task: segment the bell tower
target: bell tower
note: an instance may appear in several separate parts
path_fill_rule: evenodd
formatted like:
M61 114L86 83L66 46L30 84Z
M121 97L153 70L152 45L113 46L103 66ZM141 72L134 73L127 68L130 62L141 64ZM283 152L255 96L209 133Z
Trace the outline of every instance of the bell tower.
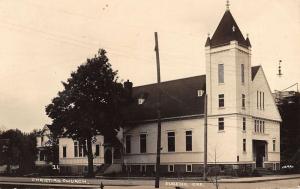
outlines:
M208 116L213 116L231 114L250 114L250 100L249 95L251 80L251 45L248 37L245 39L241 32L230 11L229 6L229 2L227 1L226 6L226 10L219 24L212 37L208 36L205 46L206 60L206 82L207 104L208 105L207 110Z

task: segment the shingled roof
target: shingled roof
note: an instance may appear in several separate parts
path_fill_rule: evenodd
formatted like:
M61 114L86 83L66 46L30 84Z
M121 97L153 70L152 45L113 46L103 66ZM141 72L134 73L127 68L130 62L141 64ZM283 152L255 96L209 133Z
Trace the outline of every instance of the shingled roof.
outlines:
M203 104L204 96L198 97L197 91L201 90L205 91L205 75L198 76L186 78L163 82L161 84L161 118L169 118L182 116L195 115L203 114ZM139 86L133 88L133 93L134 103L132 103L128 109L127 113L129 117L126 118L134 122L145 121L149 121L157 119L157 111L156 111L158 99L158 95L157 84L148 84L150 85ZM142 104L138 104L138 98L144 98L145 100Z
M217 28L209 42L209 44L207 41L205 46L209 46L214 47L226 45L235 40L237 41L239 45L247 47L251 47L251 44L249 38L245 39L242 34L230 11L231 10L226 10Z
M184 117L194 116L203 114L204 109L204 96L198 96L198 90L206 91L206 77L207 76L203 75L191 77L163 82L161 84L162 93L161 98L161 118L164 119L168 118L168 119ZM126 110L126 118L128 122L140 122L157 121L157 110L158 94L157 83L153 84L133 87L132 97L133 95L133 102ZM255 66L251 68L252 76L252 80L253 80L260 66ZM143 103L139 105L138 101L139 97L145 99Z

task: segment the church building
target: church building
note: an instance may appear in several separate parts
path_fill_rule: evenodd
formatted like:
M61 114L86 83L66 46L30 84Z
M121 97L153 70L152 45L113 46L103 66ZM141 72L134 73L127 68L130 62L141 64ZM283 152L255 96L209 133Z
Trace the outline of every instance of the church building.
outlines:
M218 164L221 171L243 169L267 168L278 171L280 160L280 126L281 118L274 100L263 70L262 66L251 66L251 45L248 35L245 40L227 5L226 10L217 28L212 37L208 37L205 46L205 52L206 62L199 62L199 66L206 66L206 75L192 77L163 82L161 84L161 113L162 117L161 146L161 173L198 173L203 170L204 154L204 98L207 94L207 131L208 165ZM131 120L123 130L125 148L124 163L128 171L149 173L155 171L157 130L157 115L156 110L158 99L157 84L150 84L133 88L133 96L137 102L130 107Z
M207 95L207 158L208 166L218 165L220 172L229 172L236 169L252 170L256 168L264 168L278 171L280 167L280 126L281 118L274 100L262 66L251 66L251 45L248 35L245 39L228 6L217 28L212 37L208 37L204 45L206 61L197 64L206 67L206 74L197 76L162 82L160 86L161 90L161 102L160 106L161 112L161 173L166 175L179 174L196 174L200 175L203 171L204 155L204 112L205 106L204 99ZM142 86L132 87L132 83L125 81L124 86L130 89L134 102L127 108L127 121L123 126L121 136L124 150L116 151L112 146L104 145L104 138L99 137L93 148L98 156L94 162L98 165L107 168L114 164L118 164L116 171L123 167L128 173L150 175L155 172L157 137L157 114L158 88L156 83ZM59 161L61 166L87 166L87 157L81 152L82 146L74 141L62 138L59 142Z

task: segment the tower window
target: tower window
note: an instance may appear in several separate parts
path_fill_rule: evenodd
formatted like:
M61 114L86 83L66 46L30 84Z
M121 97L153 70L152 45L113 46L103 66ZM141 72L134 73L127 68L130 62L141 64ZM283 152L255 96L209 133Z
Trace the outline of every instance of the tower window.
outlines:
M243 151L246 152L246 139L243 139Z
M219 130L224 130L224 117L220 117L219 119L218 117L218 126Z
M244 64L241 64L241 80L243 84L245 80L244 75L245 77L244 72Z
M219 94L218 98L219 96L219 107L224 107L224 94Z
M247 118L243 117L243 131L246 131L246 119Z
M218 82L220 83L224 83L224 64L218 64Z
M242 108L245 108L245 94L242 94Z
M277 140L273 139L273 151L277 150L276 149L276 141Z

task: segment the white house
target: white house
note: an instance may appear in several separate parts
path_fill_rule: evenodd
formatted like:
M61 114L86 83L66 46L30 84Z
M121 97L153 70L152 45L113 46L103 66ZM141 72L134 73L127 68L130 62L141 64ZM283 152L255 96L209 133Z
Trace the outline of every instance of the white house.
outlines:
M161 83L162 95L161 101L162 129L161 172L201 172L203 167L204 137L204 94L207 93L208 137L208 164L218 164L222 171L239 168L250 169L257 167L279 169L280 155L280 126L281 118L274 101L262 67L258 66L251 67L251 46L249 38L244 38L228 7L212 37L208 37L205 45L206 67L206 75L168 81ZM124 130L124 143L126 148L124 158L124 162L128 170L132 172L153 172L155 168L156 157L157 117L156 111L157 103L157 84L151 84L132 88L136 103L129 108L129 121ZM199 63L200 66L205 64Z

